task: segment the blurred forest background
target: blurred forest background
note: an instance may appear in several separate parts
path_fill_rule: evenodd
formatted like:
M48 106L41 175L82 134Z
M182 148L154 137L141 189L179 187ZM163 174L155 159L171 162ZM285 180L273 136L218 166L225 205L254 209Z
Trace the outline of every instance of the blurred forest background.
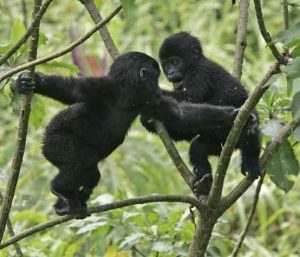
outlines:
M32 257L73 257L117 256L121 257L138 256L185 256L194 232L194 226L189 217L189 208L182 204L155 203L117 210L92 216L86 219L69 222L30 237L20 242L24 255ZM228 0L197 1L167 0L148 1L136 0L129 16L122 12L112 19L108 25L109 30L120 52L133 51L142 51L158 59L158 50L163 39L172 33L180 31L187 31L200 38L205 55L222 65L231 72L236 38L236 23L238 16L238 5L234 5ZM96 188L88 204L97 205L116 200L151 194L190 194L189 189L175 168L157 136L149 135L137 119L123 145L119 148L104 162L99 164L102 177L100 184ZM49 182L56 173L56 169L45 160L40 152L44 129L49 120L64 106L57 102L35 95L33 101L25 155L10 217L16 234L29 227L55 217L52 207L55 200L49 189ZM286 185L275 184L268 176L263 186L256 214L240 256L275 257L299 257L300 241L300 177L289 177L289 181ZM53 1L41 22L38 56L45 56L69 44L90 29L94 24L84 7L77 1ZM112 61L99 35L96 34L73 52L48 63L37 66L37 71L77 76L83 75L100 76L106 74ZM16 135L21 97L12 93L9 86L17 75L0 85L0 190L4 192L15 148ZM223 215L216 226L208 251L211 256L229 256L245 223L255 190L254 184L236 204ZM287 93L287 83L282 75L273 83L256 108L260 114L264 148L266 142L273 138L286 121L290 120L290 113L286 111L290 108L292 99ZM249 92L260 81L274 59L261 36L258 28L252 1L250 3L248 29L242 80ZM21 37L30 21L32 6L32 0L0 0L0 54L3 53ZM266 26L274 37L283 30L282 1L263 1ZM241 179L239 154L235 152L233 156L225 183L225 191L231 189ZM28 46L22 46L20 50L10 59L10 63L0 67L0 72L27 61ZM96 0L96 4L104 18L117 6L118 1L107 0ZM290 24L300 23L299 1L288 1L296 5L290 9ZM290 140L296 157L300 161L300 146L296 144L296 139L300 140L300 129ZM16 256L15 247L8 247L0 251L0 257ZM177 146L183 158L187 161L188 143L178 143ZM171 86L162 75L160 79L160 86L171 90ZM216 165L216 158L211 158L212 165Z

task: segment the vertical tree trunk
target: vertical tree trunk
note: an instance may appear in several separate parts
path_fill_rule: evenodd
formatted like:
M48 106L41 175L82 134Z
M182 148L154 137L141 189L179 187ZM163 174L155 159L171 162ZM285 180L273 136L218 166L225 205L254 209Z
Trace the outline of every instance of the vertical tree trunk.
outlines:
M214 213L208 210L204 210L201 216L196 224L196 230L189 251L189 257L204 257L211 237L212 231L217 220L215 217Z

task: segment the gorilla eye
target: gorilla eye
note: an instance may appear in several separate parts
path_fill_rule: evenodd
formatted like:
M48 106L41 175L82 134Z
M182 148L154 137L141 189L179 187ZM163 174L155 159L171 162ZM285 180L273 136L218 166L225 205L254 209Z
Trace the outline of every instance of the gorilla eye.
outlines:
M140 71L140 78L146 78L146 69L144 68L143 67Z
M179 60L177 59L173 59L172 62L172 64L176 66L177 65L179 64Z

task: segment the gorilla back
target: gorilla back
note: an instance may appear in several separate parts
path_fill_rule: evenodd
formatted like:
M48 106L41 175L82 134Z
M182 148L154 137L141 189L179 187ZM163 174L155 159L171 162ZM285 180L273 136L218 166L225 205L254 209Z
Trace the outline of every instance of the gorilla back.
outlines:
M105 158L122 143L131 124L140 112L144 109L149 109L161 103L161 94L158 85L158 78L160 73L158 63L152 58L142 53L130 52L119 57L112 65L108 77L78 79L70 77L62 77L53 75L35 74L35 86L26 74L22 74L14 84L14 88L21 93L26 93L30 91L58 100L70 106L63 110L54 117L46 128L43 147L43 153L47 159L59 169L59 174L51 181L51 190L59 198L54 206L57 215L74 214L79 218L85 217L87 213L86 202L101 177L96 164Z

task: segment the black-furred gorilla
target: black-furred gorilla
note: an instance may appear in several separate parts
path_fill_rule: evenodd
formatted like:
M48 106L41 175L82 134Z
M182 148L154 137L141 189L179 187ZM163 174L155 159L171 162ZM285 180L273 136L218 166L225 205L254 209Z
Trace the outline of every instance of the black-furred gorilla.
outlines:
M46 128L43 147L43 155L60 170L51 183L51 190L59 198L54 206L57 215L74 214L79 218L85 217L87 213L86 202L101 177L96 164L112 153L123 141L130 126L139 113L145 112L147 116L166 122L175 121L180 127L189 124L197 128L203 124L207 127L231 123L236 115L236 108L229 107L223 108L206 105L178 104L174 99L162 96L158 84L158 78L160 73L158 63L152 58L142 53L130 52L119 57L112 65L108 77L78 79L70 77L66 78L59 76L36 73L34 84L25 73L19 76L13 87L20 93L34 92L55 99L71 106L63 110L54 117ZM220 118L214 121L204 114L209 110Z
M34 92L60 101L70 106L59 113L54 117L46 128L43 147L43 154L49 161L59 169L59 174L51 181L51 191L59 198L54 206L57 215L72 214L84 217L86 213L86 202L101 177L96 164L112 153L123 141L131 124L143 108L150 108L161 103L161 94L158 85L158 79L160 72L158 64L154 59L142 53L130 52L119 57L112 65L108 77L78 79L70 77L66 78L53 75L35 74L35 85L26 74L22 74L14 84L14 88L21 93ZM177 110L175 104L174 113Z
M199 40L195 37L185 32L181 32L172 35L164 40L160 49L159 54L160 59L163 70L169 81L173 83L174 91L162 91L163 95L174 98L179 102L192 103L204 103L216 106L233 106L237 108L241 107L247 98L247 92L241 84L222 67L204 56L202 50ZM208 158L211 155L219 155L225 142L231 126L208 129L204 128L199 130L195 128L194 133L187 132L184 127L179 128L175 121L169 123L165 123L166 128L170 135L175 140L186 140L191 141L189 154L191 163L193 165L196 176L194 184L194 189L196 194L208 194L210 190L212 181L211 168ZM248 122L248 127L244 129L237 146L241 151L242 161L241 168L243 175L248 174L249 179L256 179L261 173L259 162L260 144L260 134L258 128L258 117L256 111ZM142 123L148 130L154 132L154 128L147 120L147 116L142 116ZM205 114L212 119L219 118L209 111Z

